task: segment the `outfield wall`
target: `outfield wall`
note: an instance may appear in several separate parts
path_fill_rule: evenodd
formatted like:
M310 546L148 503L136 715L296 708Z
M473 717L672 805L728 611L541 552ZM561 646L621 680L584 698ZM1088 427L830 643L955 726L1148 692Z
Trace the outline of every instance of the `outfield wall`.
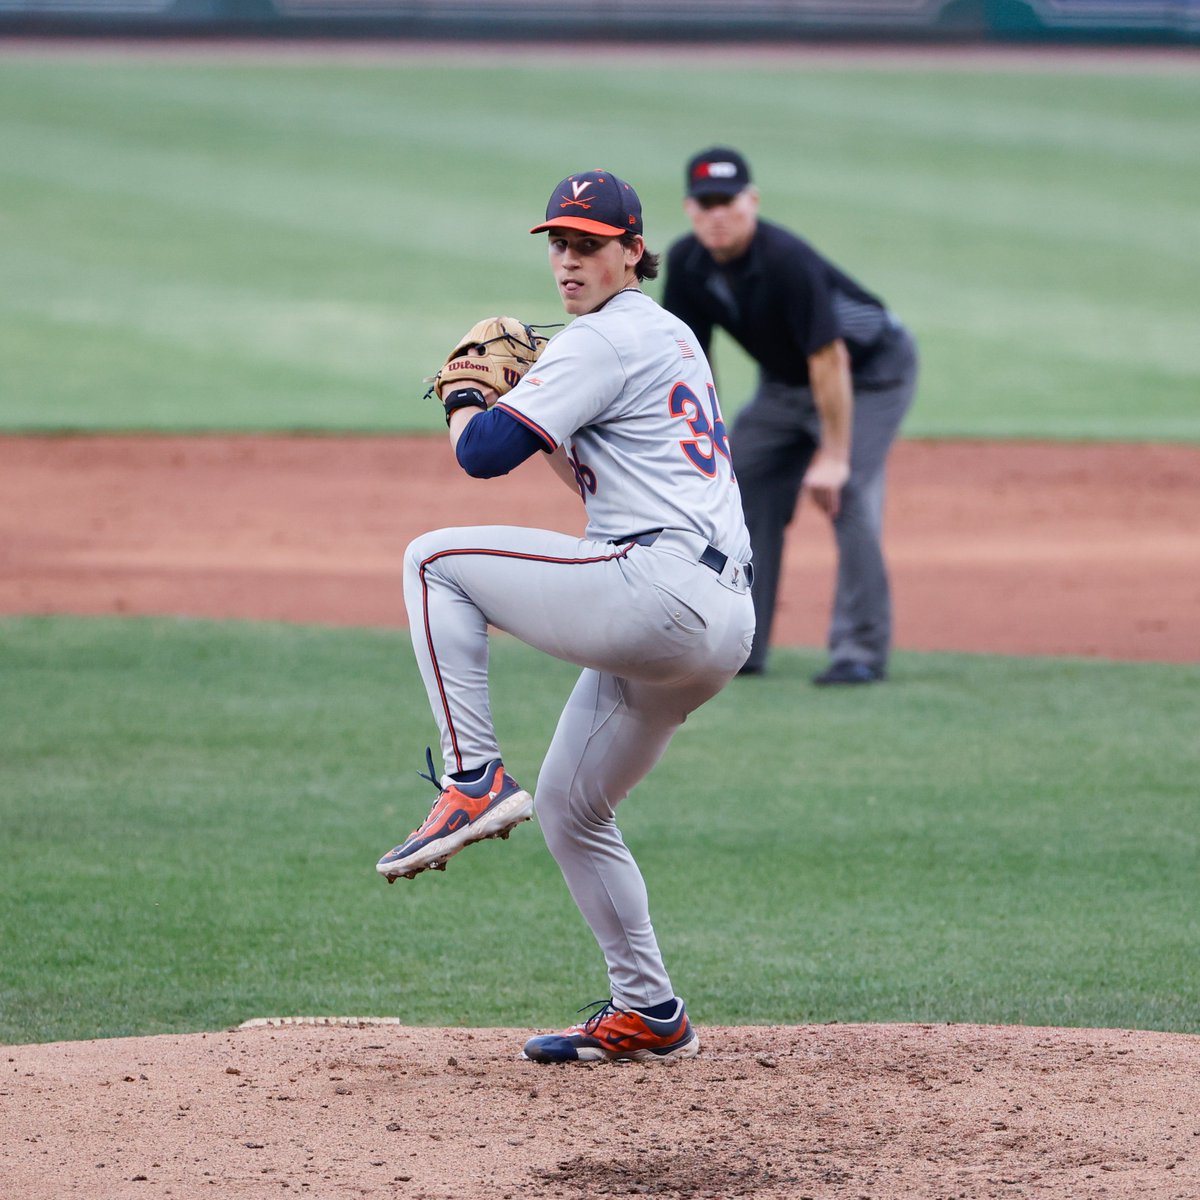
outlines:
M0 32L189 33L257 33L268 35L451 37L645 37L677 40L862 38L908 40L1023 40L1200 44L1200 0L0 0Z

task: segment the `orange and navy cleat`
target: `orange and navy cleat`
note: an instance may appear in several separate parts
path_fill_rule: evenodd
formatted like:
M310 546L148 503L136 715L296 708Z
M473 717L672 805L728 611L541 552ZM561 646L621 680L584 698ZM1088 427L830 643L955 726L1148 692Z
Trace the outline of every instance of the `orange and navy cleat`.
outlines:
M434 772L431 752L427 751L429 778L441 790L427 818L402 845L396 847L378 861L375 869L391 883L401 877L410 878L427 869L444 869L447 860L469 844L490 838L506 838L514 827L532 817L533 799L505 772L502 761L497 759L488 764L478 782L464 785L444 776L439 785Z
M653 1019L635 1010L622 1010L611 1000L593 1002L600 1008L581 1024L573 1026L560 1034L535 1036L526 1042L520 1057L540 1063L584 1062L630 1060L642 1062L660 1062L693 1057L699 1053L700 1042L687 1017L683 1000L677 1000L674 1015L662 1020Z

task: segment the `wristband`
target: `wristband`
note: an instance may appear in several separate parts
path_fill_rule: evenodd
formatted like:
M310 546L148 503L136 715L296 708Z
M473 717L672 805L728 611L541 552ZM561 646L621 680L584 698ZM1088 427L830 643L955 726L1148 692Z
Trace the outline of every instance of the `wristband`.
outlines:
M472 387L466 387L449 392L443 400L447 425L450 423L450 417L453 412L465 407L473 407L486 411L487 405L481 391Z

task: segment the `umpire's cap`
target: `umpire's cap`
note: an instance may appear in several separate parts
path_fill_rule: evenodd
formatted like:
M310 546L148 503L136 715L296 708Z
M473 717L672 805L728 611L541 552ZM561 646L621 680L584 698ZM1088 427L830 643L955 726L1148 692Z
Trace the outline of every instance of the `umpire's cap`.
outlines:
M628 233L643 235L641 202L633 187L607 170L596 169L568 176L556 186L547 204L545 221L531 229L530 234L561 227L610 236L616 236Z
M692 198L715 195L731 197L739 193L751 184L750 170L745 158L736 150L726 147L714 147L696 154L687 164L685 181L686 194Z

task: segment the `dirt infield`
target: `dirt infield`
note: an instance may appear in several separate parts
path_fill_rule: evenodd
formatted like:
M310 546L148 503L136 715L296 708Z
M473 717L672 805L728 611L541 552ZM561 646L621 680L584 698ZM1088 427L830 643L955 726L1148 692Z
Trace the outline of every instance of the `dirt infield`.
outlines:
M192 1035L7 1047L0 1054L0 1199L288 1196L481 1200L649 1195L700 1198L1054 1200L1200 1197L1200 1038L1159 1033L960 1026L703 1027L701 1058L668 1066L538 1067L515 1058L526 1031L417 1029L391 1024L346 1027L276 1026ZM400 556L410 536L440 524L515 521L579 530L579 510L549 473L530 468L502 481L472 482L451 467L444 439L0 437L0 613L155 613L386 625L401 623ZM1200 661L1200 451L1194 448L902 442L895 452L887 523L901 648ZM829 530L807 512L791 529L779 640L820 644L833 569Z
M453 464L443 438L0 438L0 613L154 613L392 626L404 623L399 567L408 539L440 524L515 523L582 531L582 509L549 473L532 466L498 481L470 481ZM1091 656L1171 662L1200 662L1200 449L1193 447L904 441L892 457L886 537L894 576L897 645L904 649ZM796 645L822 645L832 586L833 556L830 528L815 511L803 510L790 531L776 641Z

